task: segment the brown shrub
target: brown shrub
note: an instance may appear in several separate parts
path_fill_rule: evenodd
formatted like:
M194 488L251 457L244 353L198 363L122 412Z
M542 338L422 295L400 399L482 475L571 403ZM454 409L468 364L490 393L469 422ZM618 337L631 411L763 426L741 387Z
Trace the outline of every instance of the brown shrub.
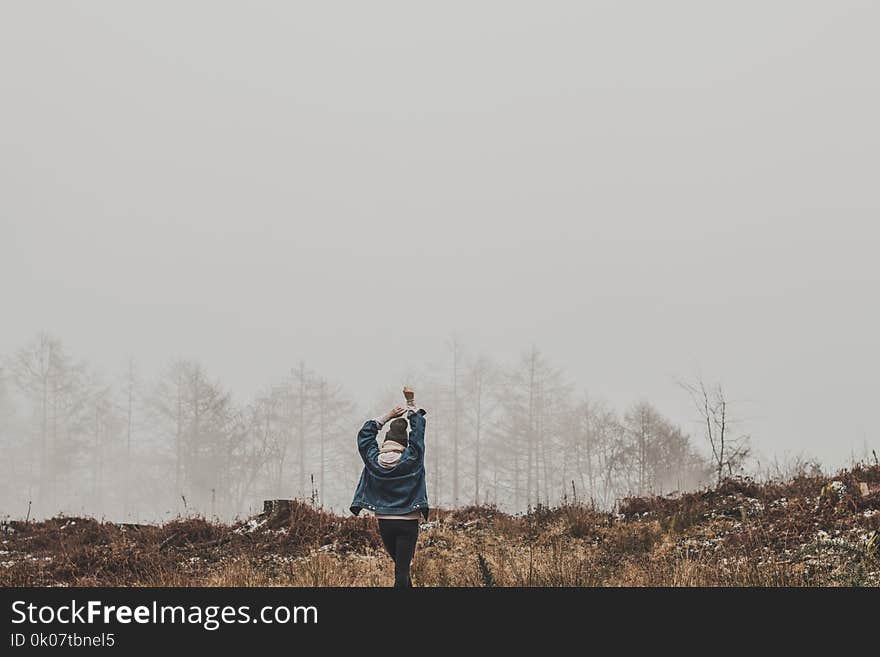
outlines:
M508 515L493 507L470 506L455 510L431 509L430 523L423 525L413 566L413 581L420 586L564 586L631 585L672 586L880 585L880 560L867 543L880 526L879 466L859 466L836 476L847 488L820 500L819 493L830 479L801 475L788 481L760 484L744 479L727 480L718 488L669 497L628 498L620 503L620 516L578 503L551 508L541 505L522 515ZM11 521L0 524L0 586L86 585L101 586L212 586L216 585L385 586L393 582L393 567L381 544L375 519L338 516L297 501L284 510L230 525L183 517L161 526L118 525L87 518L59 517L40 522ZM869 482L871 493L862 497L856 484Z

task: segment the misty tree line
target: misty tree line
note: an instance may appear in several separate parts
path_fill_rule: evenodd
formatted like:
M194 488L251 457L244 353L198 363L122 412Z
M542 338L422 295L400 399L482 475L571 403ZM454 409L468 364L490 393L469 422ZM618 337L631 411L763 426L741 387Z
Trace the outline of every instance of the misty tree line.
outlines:
M88 364L73 357L57 337L41 334L0 363L0 447L3 461L0 484L3 515L20 516L43 517L59 512L138 521L195 513L226 518L253 512L263 499L300 497L345 513L362 467L354 438L363 421L402 401L396 386L368 403L355 404L340 386L300 363L249 401L241 403L196 360L172 360L155 379L145 380L132 359L111 379L101 377ZM435 507L490 503L510 512L566 500L589 501L608 507L623 495L684 490L703 485L713 474L712 458L701 455L689 436L646 402L637 402L620 414L602 402L577 395L561 370L554 368L536 348L513 363L501 364L484 355L470 355L455 338L448 344L446 363L406 376L417 392L417 402L428 410L426 461L430 501Z

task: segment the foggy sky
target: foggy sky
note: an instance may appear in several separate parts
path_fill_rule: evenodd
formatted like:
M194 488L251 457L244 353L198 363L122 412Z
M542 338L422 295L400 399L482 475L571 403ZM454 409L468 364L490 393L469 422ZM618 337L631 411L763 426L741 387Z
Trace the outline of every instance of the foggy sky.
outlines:
M763 454L806 452L834 465L880 440L874 421L880 367L878 289L880 106L880 5L840 2L394 2L292 3L170 2L4 3L0 16L0 354L9 354L43 329L62 337L69 349L113 374L132 353L150 374L176 356L196 357L244 400L300 361L342 383L367 413L379 390L398 385L403 374L428 362L449 369L445 343L454 330L470 348L510 361L535 343L582 390L621 407L644 398L688 429L696 430L691 404L674 379L698 374L723 381L745 429Z

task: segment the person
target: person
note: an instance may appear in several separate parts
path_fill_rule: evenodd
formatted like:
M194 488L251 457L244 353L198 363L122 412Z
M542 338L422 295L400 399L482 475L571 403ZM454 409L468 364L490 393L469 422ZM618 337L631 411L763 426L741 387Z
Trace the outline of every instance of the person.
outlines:
M426 410L415 407L414 390L405 386L406 408L396 406L380 417L366 421L357 436L357 444L364 466L350 508L352 514L359 515L363 508L372 511L377 519L383 544L394 562L394 586L398 588L411 587L410 567L416 549L420 515L427 519L429 510L427 497L424 464L425 444L424 439ZM380 447L377 440L378 432L390 421L389 429Z

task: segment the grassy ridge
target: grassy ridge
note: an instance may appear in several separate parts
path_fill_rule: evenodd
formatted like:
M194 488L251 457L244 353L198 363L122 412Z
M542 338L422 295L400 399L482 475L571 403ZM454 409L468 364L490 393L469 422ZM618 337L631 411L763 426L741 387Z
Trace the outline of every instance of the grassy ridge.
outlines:
M802 475L786 482L758 483L745 479L729 479L716 488L670 497L627 498L613 514L582 504L568 504L512 516L487 506L435 511L422 527L412 576L416 585L433 586L712 586L716 585L753 586L880 585L880 466L859 466L830 477ZM225 525L198 518L179 519L163 525L125 525L80 518L58 517L40 522L7 521L0 524L0 585L7 586L250 586L273 585L322 586L385 586L392 582L391 561L383 552L374 519L337 516L296 501L289 510Z

